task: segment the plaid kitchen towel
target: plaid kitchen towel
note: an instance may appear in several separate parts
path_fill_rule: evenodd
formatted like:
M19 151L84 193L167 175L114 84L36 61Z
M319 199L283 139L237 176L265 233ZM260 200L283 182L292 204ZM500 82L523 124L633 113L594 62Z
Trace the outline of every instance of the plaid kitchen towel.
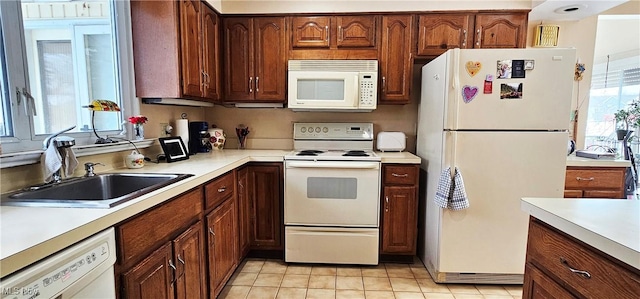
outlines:
M456 166L453 181L453 193L449 202L449 209L454 210L461 210L469 207L469 201L466 193L462 176L460 172Z
M450 167L448 167L442 171L440 177L437 188L434 200L437 205L442 208L446 208L449 206L449 202L451 197L453 187L453 180L451 175L451 171Z

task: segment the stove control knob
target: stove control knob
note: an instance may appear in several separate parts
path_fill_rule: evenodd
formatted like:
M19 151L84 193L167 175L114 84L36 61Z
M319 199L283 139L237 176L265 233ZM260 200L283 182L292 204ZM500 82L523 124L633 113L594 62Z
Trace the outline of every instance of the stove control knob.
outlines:
M306 133L307 129L306 127L301 127L301 130L299 130L303 133Z
M321 128L320 127L316 127L315 130L316 133L320 133L321 132Z
M327 127L323 127L322 131L324 132L322 133L327 133L328 132L328 128Z
M314 130L313 127L308 127L308 131L309 133L313 133Z

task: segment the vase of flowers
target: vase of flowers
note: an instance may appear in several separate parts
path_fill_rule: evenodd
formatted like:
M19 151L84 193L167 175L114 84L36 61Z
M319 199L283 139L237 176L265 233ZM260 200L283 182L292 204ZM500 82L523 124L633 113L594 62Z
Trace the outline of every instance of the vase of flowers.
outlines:
M134 139L139 140L143 140L144 138L144 127L143 125L148 121L147 117L142 115L137 115L139 116L132 116L128 118L129 122L133 125L134 131Z

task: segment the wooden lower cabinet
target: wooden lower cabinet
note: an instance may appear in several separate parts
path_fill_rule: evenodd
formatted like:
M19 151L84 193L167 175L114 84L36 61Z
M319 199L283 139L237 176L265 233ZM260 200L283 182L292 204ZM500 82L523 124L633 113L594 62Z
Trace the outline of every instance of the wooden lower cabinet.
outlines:
M243 167L237 171L237 197L238 219L238 240L239 238L238 247L238 263L246 256L249 251L251 240L251 201L249 195L249 186L248 179L249 181L248 169L247 167Z
M523 291L523 298L611 298L622 299L640 298L640 271L590 246L531 216L529 227Z
M604 198L621 199L626 198L625 179L626 167L578 167L570 166L566 169L564 198Z
M172 271L169 264L172 259L171 245L169 242L154 252L130 270L123 275L123 298L133 299L152 298L162 299L163 298L174 298L172 281L173 277Z
M283 184L283 168L282 163L256 163L248 166L248 179L249 193L251 205L251 248L256 249L279 250L283 249L282 234L283 225L282 212Z
M418 203L417 199L419 167L418 165L410 165L393 164L389 165L383 165L383 187L381 209L381 242L380 253L392 255L414 255L416 252L417 228L417 219Z
M209 280L210 298L215 298L221 291L225 283L237 266L236 259L237 219L235 200L234 198L230 198L223 203L206 216L206 221L208 233Z
M203 240L201 224L199 221L172 241L164 245L136 265L130 270L123 274L124 298L175 298L180 299L205 298L205 290L203 282L205 277L204 266Z

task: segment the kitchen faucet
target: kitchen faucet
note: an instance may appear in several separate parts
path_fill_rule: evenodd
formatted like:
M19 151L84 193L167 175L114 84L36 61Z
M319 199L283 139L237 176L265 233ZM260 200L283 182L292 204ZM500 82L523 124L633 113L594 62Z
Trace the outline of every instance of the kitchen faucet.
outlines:
M57 137L61 134L69 131L75 128L75 125L68 128L58 132L52 134L45 138L43 142L43 150L47 150L53 141L57 149L63 148L67 148L75 145L75 139L67 136L63 136ZM61 180L61 169L57 169L54 173L52 177L52 183L59 183Z

